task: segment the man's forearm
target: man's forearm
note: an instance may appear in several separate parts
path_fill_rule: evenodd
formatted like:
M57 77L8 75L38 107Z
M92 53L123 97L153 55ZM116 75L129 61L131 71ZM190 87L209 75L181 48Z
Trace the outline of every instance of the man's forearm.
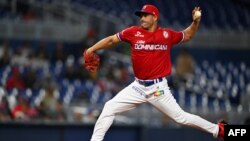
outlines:
M193 21L189 27L188 27L183 31L184 35L184 41L182 42L186 42L192 39L197 31L200 23L201 17L201 11L200 7L195 7L192 12L192 17Z
M200 23L199 21L193 21L190 26L186 28L183 32L184 32L184 42L186 42L192 39L197 31Z
M108 48L115 44L120 40L116 39L117 38L116 35L112 35L114 36L110 36L103 39L98 42L88 49L87 49L86 53L88 54L92 54L91 53L96 51L102 49Z
M91 53L101 49L108 48L111 44L109 37L105 38L101 40L92 46L93 47L88 48L87 53L88 55L91 51Z

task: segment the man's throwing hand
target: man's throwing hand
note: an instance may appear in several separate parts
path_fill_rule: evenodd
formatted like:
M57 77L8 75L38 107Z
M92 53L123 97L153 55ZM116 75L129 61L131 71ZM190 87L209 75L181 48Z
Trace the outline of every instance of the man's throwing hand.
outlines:
M195 7L192 12L192 17L194 22L199 22L201 18L201 11L200 7Z
M99 66L100 62L100 58L97 54L93 52L94 53L88 54L85 52L88 50L85 50L83 54L84 63L84 67L87 68L85 69L93 73L94 72L96 72Z

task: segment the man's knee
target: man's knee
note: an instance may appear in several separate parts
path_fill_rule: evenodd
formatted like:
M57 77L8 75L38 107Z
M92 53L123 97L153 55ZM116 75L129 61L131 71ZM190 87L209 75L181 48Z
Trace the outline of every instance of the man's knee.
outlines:
M182 112L177 116L176 116L174 120L178 123L181 124L190 124L188 123L192 122L192 114L190 114L186 112Z
M114 115L112 114L115 114L115 111L114 106L115 106L113 101L111 100L110 100L106 102L103 109L102 113Z

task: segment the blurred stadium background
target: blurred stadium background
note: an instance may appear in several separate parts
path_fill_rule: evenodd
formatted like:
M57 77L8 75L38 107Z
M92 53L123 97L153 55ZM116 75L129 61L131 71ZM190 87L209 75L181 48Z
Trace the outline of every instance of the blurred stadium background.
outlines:
M115 0L0 0L0 141L20 140L31 141L35 140L62 141L80 141L89 140L97 117L100 113L105 102L112 98L117 92L134 80L129 55L129 44L123 43L111 49L98 52L101 57L101 67L99 72L95 74L86 72L82 66L83 61L81 56L83 51L97 41L109 35L115 34L124 28L138 23L138 18L133 14L135 10L139 9L145 4L155 4L161 12L160 25L178 30L182 30L191 23L191 11L196 6L200 6L202 10L202 21L198 32L190 43L178 45L172 49L173 74L168 79L171 90L182 108L189 112L197 114L213 122L224 119L233 124L249 124L250 120L250 25L250 0L211 0L207 1L189 0L123 0L119 1ZM117 116L113 125L107 135L104 141L160 141L168 139L172 141L185 139L210 141L215 140L209 135L200 131L178 125L148 104L143 104L133 111Z

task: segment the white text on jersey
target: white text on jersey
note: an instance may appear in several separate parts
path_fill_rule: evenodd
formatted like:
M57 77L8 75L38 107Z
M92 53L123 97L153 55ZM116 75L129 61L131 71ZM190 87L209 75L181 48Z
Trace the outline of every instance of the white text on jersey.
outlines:
M135 44L135 49L138 50L167 50L167 45L157 44Z

